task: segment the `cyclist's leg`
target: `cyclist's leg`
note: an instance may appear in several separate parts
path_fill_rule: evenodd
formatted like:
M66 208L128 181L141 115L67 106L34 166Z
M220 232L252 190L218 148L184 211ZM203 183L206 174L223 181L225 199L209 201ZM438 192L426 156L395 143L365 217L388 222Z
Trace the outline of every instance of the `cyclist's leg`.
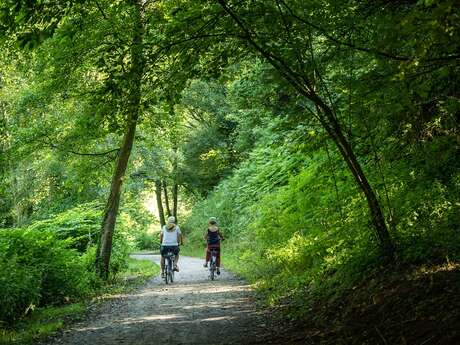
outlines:
M170 247L168 246L161 246L160 252L161 256L160 264L162 275L163 277L164 275L166 265L165 261L165 256L170 249Z
M161 276L164 277L165 271L165 259L163 255L161 255L160 263L161 271Z
M220 272L220 267L221 257L220 246L218 249L217 247L216 263L217 268L216 271L219 276Z
M174 250L175 257L174 268L177 271L179 271L178 265L179 257L179 246L177 246Z
M174 269L177 271L179 271L178 264L179 258L179 254L178 254L176 255L175 256L174 265Z
M205 264L202 266L207 267L208 265L209 260L210 262L210 253L209 246L208 244L205 250Z
M218 244L214 244L212 245L208 245L208 251L207 260L210 261L211 257L211 250L217 251L216 252L216 258L217 260L219 256L220 246Z

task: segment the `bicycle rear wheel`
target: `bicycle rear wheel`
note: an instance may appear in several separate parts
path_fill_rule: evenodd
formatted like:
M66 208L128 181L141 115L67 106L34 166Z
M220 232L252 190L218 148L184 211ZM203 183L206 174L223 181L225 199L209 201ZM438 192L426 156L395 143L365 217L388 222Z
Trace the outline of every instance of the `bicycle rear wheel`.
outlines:
M168 257L164 260L166 260L165 271L166 269L165 276L165 283L168 284L170 280L170 261L171 261L169 257Z
M216 263L216 259L213 255L211 258L210 269L210 279L213 280L215 279Z
M170 261L170 282L173 283L174 281L174 259L171 258Z

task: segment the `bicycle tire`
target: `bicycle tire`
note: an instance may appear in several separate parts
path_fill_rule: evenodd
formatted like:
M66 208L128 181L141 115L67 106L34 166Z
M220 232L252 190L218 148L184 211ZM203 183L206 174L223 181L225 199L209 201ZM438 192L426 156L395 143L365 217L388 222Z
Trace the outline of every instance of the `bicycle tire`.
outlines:
M169 284L170 276L170 261L171 261L169 257L166 257L165 270L166 268L165 277L165 283L168 284Z
M174 281L174 259L171 258L170 261L170 282L173 283Z
M168 284L169 282L169 273L168 268L166 268L165 279L165 283Z
M216 260L215 256L213 256L211 257L210 270L210 279L213 280L215 279L216 261Z

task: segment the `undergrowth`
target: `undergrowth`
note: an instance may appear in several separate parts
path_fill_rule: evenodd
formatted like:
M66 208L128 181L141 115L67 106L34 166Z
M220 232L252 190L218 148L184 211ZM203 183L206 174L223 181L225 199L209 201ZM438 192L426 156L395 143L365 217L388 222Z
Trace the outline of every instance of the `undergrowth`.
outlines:
M129 255L138 241L138 230L144 226L146 222L144 215L135 217L135 212L129 212L129 207L124 207L121 212L115 233L110 264L110 275L108 281L104 282L96 275L95 269L96 249L100 231L101 206L97 203L80 204L68 210L31 223L21 228L0 229L0 287L0 335L3 343L13 342L25 344L33 338L47 335L62 327L65 316L61 318L59 313L78 314L77 310L80 303L125 290L158 273L158 267L150 262L131 259ZM47 318L50 313L56 316Z
M302 318L318 300L340 298L353 287L385 272L397 271L397 267L428 264L450 260L457 263L460 258L460 226L459 217L460 175L450 161L436 161L435 166L447 165L442 179L426 169L436 169L416 162L400 160L386 166L384 171L369 173L370 181L382 181L381 174L385 175L384 183L375 184L397 250L396 259L392 263L382 256L377 238L369 217L367 204L338 155L332 155L321 149L302 155L292 149L297 145L293 142L261 144L251 152L248 159L228 178L222 181L207 198L196 203L183 227L194 253L202 246L202 236L208 217L215 216L227 240L222 246L222 264L252 282L258 290L261 301L272 306L294 301L302 301L289 314L293 319Z
M12 344L25 345L32 344L39 340L50 336L63 328L68 324L84 317L88 306L97 303L104 301L112 295L129 291L143 283L148 279L158 274L160 270L158 265L149 260L140 260L129 258L125 269L106 283L102 284L78 302L59 306L51 306L38 308L15 324L11 327L5 328L0 328L0 344L5 345L14 345Z

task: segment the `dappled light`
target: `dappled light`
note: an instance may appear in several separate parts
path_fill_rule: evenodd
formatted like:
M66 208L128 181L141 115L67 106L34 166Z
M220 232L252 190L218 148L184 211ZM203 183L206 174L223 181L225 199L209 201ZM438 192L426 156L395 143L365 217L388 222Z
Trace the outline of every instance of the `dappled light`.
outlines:
M60 341L70 345L87 343L96 344L112 344L116 342L135 342L140 345L151 344L151 339L165 337L175 344L205 344L211 341L225 344L242 341L246 336L262 337L264 331L260 325L265 316L253 305L253 293L248 285L224 271L218 279L213 282L206 277L207 273L203 268L201 260L187 257L181 257L182 269L176 276L176 282L167 285L158 277L154 278L144 287L138 291L123 296L107 311L103 306L97 317L74 327ZM159 261L159 256L145 255L133 255L138 258Z
M347 0L196 0L62 1L0 0L0 345L200 344L441 345L460 344L460 230L460 8L458 0L365 1ZM160 267L159 255L167 256L167 267Z

